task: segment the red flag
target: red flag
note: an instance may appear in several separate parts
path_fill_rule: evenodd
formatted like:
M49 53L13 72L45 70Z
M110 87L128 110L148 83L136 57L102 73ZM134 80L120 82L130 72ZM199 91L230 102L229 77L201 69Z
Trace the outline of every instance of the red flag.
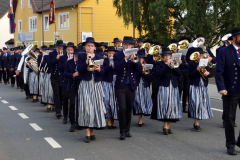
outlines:
M51 0L50 4L49 17L49 25L55 23L55 19L54 6L54 2L55 1Z

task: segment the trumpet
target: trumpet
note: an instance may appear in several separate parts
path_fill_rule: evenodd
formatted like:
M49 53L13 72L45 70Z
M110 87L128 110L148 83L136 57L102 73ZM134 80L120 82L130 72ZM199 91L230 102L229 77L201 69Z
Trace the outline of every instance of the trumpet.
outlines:
M131 61L134 63L138 63L139 61L139 57L135 56Z
M169 65L170 68L173 69L178 68L180 64L177 60L172 60Z
M93 57L89 56L90 59L88 64L87 69L89 71L94 71L95 69L95 64L93 60L91 58ZM90 52L91 54L91 49Z
M188 49L189 43L187 40L183 40L179 42L178 50L179 49Z
M61 57L63 54L63 50L59 50L61 51L59 53Z
M177 53L177 50L178 48L176 43L174 43L170 44L167 48L168 48L175 53Z
M142 73L146 75L150 73L150 70L145 70L147 69L143 68Z
M205 40L203 37L200 37L196 39L193 43L193 47L197 48L200 47L202 48L206 55L204 57L208 56L206 57L208 58L210 56L206 48L206 46L204 46ZM212 62L208 62L210 63L208 64L211 69L213 67L213 63Z
M146 49L147 53L148 52L151 46L151 44L147 42L143 44L142 47L142 48Z

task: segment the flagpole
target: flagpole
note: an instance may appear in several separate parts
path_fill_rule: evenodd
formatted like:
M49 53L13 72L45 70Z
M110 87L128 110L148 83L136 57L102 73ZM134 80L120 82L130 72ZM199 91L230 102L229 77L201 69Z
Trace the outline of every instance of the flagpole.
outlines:
M42 1L42 38L43 44L41 45L44 45L44 21L43 8L43 0Z

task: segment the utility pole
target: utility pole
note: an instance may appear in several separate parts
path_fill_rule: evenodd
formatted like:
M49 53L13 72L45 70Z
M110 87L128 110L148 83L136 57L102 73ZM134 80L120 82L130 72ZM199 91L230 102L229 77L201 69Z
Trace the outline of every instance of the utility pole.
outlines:
M42 1L42 38L43 44L41 45L44 45L44 21L43 8L43 0Z
M135 0L133 0L133 38L135 38Z

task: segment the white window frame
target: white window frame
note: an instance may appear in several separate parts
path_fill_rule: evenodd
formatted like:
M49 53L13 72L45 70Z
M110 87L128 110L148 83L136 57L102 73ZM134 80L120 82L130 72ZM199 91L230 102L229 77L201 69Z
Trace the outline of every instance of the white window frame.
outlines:
M21 4L21 9L25 8L24 7L24 0L21 0L20 6Z
M66 30L70 29L70 19L69 12L61 12L63 13L59 13L58 16L58 29L61 30ZM66 22L68 22L68 26L66 27L59 27L61 26L60 22L61 24L61 18L60 17L65 15L68 15L69 16L69 20Z
M37 22L37 17L35 16L33 17L29 17L29 30L30 32L34 32L37 31L37 24L35 29L31 29L31 24L30 23L31 19L35 19Z
M20 33L22 32L22 21L21 20L18 20L18 31ZM20 25L21 22L21 25ZM21 27L20 26L21 26Z
M31 8L32 7L31 0L28 0L28 8Z
M49 31L49 15L44 15L44 31ZM48 17L48 23L47 21L48 25L48 28L46 30L45 25L45 17Z

